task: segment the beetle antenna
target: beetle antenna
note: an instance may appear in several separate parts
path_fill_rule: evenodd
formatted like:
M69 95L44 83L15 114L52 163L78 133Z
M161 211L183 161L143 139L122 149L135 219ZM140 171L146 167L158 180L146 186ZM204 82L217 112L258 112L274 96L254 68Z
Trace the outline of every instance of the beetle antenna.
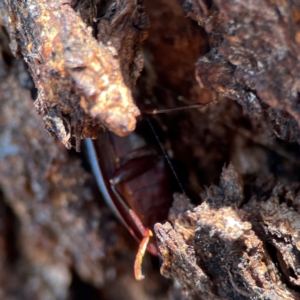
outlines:
M148 117L145 117L150 127L152 132L154 135L157 142L158 143L161 150L174 176L179 187L181 191L181 193L186 194L184 189L174 168L172 163L171 163L170 159L163 146L162 143L159 138L154 128L152 123Z
M201 108L205 107L210 106L218 102L220 98L218 95L215 99L210 102L206 103L202 103L192 104L180 107L172 108L161 109L147 110L146 110L141 111L145 114L152 115L165 113L181 111L184 110Z

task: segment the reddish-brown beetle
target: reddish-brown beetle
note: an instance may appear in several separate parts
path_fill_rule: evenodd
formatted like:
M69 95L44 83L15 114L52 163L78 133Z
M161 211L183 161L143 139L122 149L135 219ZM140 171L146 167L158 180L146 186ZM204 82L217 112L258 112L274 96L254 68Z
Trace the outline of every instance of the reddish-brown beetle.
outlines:
M144 128L141 130L143 123L138 123L136 131L125 137L119 137L112 133L108 132L101 133L96 141L87 140L86 145L91 166L99 188L107 203L136 239L141 242L136 258L134 268L135 277L138 281L144 278L141 271L142 260L146 250L155 255L158 255L158 251L155 238L152 232L155 223L167 220L168 212L172 202L172 196L174 192L174 180L177 176L173 169L171 164L167 165L166 160L170 161L164 152L163 148L158 149L159 140L156 141L156 146L150 146L146 138L155 134L152 123L146 118L148 130ZM186 109L197 108L213 104L217 101L217 99L207 104L196 104L181 108L176 108L170 111ZM154 114L169 111L171 110L151 111ZM180 183L177 179L177 184L182 192L183 190ZM173 174L170 173L172 168Z
M144 278L141 271L141 267L142 259L146 250L155 255L158 254L155 238L153 237L152 230L155 223L165 221L172 202L172 195L174 191L174 181L172 175L163 155L158 147L152 146L142 134L147 137L152 135L148 128L148 135L145 131L144 127L149 125L139 122L136 131L125 137L119 137L109 132L102 132L96 141L87 140L86 145L91 166L100 190L106 201L126 226L134 237L141 243L135 261L134 271L136 279L140 280Z

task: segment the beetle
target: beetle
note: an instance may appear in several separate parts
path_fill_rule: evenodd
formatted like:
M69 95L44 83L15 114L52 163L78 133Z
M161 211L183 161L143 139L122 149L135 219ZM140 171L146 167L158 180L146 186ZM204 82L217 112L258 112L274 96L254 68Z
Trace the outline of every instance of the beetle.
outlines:
M166 162L165 158L158 147L146 137L152 136L146 121L139 121L136 130L126 137L120 137L110 132L106 131L100 133L97 140L86 140L86 147L90 164L98 186L106 202L131 233L141 243L135 260L134 271L135 277L138 281L144 278L141 271L141 263L146 250L154 255L158 255L158 251L155 238L152 231L155 223L167 220L168 212L173 200L172 196L175 191L174 179Z
M136 130L126 137L120 137L108 131L101 132L96 140L87 139L85 143L91 167L95 177L98 186L106 202L131 233L140 243L139 249L136 256L134 267L135 279L140 280L144 278L141 269L142 260L146 250L154 255L158 255L158 250L155 238L152 231L155 224L167 220L169 209L173 201L173 196L174 192L179 190L184 193L184 190L171 163L162 146L151 122L148 117L144 117L144 120L138 122ZM193 108L200 108L215 103L215 100L208 103L192 105L180 108L168 109L167 111L174 111ZM165 113L166 110L157 110L146 113L150 114ZM149 142L149 136L154 136L156 141Z

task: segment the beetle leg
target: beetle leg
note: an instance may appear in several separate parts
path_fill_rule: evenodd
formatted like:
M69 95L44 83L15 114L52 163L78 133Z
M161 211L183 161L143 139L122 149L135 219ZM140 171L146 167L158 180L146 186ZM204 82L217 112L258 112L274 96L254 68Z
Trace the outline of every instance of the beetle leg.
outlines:
M145 228L138 217L133 210L130 209L130 214L132 218L136 224L139 228L143 235L144 236L140 243L138 251L136 255L136 257L134 265L134 275L136 280L142 280L144 279L144 275L142 273L142 265L143 259L147 249L148 244L150 239L153 235L152 231L148 228Z
M142 280L144 279L144 275L142 273L142 266L143 258L145 254L150 238L151 237L153 236L152 232L150 229L146 229L148 230L148 236L145 236L142 240L139 246L134 265L134 275L136 280Z

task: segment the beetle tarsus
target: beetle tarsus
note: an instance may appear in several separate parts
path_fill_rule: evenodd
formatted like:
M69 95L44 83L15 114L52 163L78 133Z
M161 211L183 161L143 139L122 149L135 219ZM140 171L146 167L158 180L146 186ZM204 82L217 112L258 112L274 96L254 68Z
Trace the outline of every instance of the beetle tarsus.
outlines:
M147 236L144 237L141 242L137 253L134 265L134 271L135 279L138 280L142 280L146 277L142 274L142 266L143 258L146 252L148 243L149 243L150 237L154 236L153 235L152 231L149 229L147 229Z

